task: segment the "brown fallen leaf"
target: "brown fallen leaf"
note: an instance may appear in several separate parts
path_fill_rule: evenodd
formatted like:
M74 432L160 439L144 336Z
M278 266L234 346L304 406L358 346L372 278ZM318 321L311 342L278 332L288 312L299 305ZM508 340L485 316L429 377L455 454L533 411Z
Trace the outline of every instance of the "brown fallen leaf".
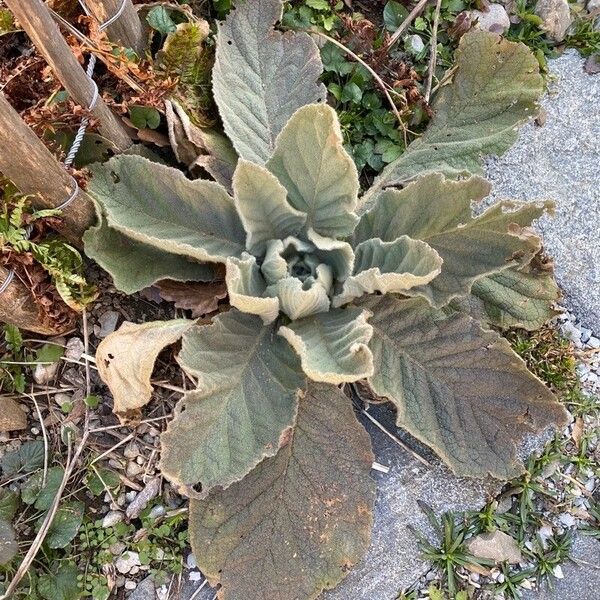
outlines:
M571 438L572 438L577 448L581 447L580 446L584 431L584 422L582 417L576 417L571 434Z
M125 323L116 331L105 338L98 347L96 353L96 361L99 375L109 388L114 398L114 406L113 411L123 423L130 423L139 418L140 408L150 401L152 393L150 380L157 356L165 347L178 341L185 331L194 324L194 321L182 319L167 321L155 321L142 324Z
M182 282L171 280L164 280L156 284L159 290L160 296L165 300L174 302L175 307L185 310L192 310L192 318L197 318L213 312L217 310L219 300L224 299L227 295L227 288L224 281L206 283L200 282Z
M17 403L16 401L8 397L4 397L0 402L0 431L5 432L21 430L27 428L27 416Z

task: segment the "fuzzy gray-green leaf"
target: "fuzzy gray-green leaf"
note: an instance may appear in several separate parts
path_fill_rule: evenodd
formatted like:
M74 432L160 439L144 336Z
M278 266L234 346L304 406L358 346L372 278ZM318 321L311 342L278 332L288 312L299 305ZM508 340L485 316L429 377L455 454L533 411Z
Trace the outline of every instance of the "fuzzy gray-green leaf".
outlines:
M384 242L380 239L376 238L363 242L357 246L354 274L344 281L342 291L333 299L333 306L340 306L364 294L383 293L400 293L419 285L425 285L441 273L443 261L437 252L426 243L406 236L402 236L392 242Z
M326 96L325 88L318 80L323 70L317 46L307 34L289 31L284 34L272 28L281 17L283 8L282 0L253 0L237 3L218 31L215 64L213 70L213 91L226 132L238 153L243 158L263 165L270 157L275 145L275 139L293 113L303 105L324 101Z
M432 308L422 299L400 299L389 295L365 298L358 304L374 313L370 320L374 333L371 344L376 370L370 382L376 394L389 398L397 408L397 424L434 449L458 475L481 477L490 474L501 479L508 479L522 472L524 467L517 457L517 449L527 434L541 431L550 426L566 424L567 413L544 384L527 370L525 363L513 352L507 341L494 332L481 329L477 322L465 315L457 313L449 316Z
M481 322L493 325L504 329L513 327L517 327L532 331L538 329L558 313L555 306L560 296L560 291L554 279L551 263L543 261L541 257L537 256L530 263L522 267L513 267L492 275L479 279L473 284L470 295L452 301L451 307L466 313Z
M403 235L426 241L443 259L442 272L425 286L418 286L406 292L409 295L423 295L433 306L442 307L455 298L467 295L474 281L484 276L499 272L514 265L528 262L540 248L540 239L523 228L544 213L549 205L507 203L494 205L476 218L471 215L471 201L480 199L488 193L489 186L483 179L475 177L459 181L446 180L441 174L428 174L412 182L401 190L389 189L380 195L376 205L362 216L354 234L355 245L376 236L388 243Z
M226 282L229 295L230 304L243 312L260 316L265 324L271 323L277 318L279 311L279 300L275 297L265 296L266 284L258 266L255 257L243 252L242 258L229 258L227 264Z
M337 384L356 381L371 376L373 372L373 357L368 346L373 330L367 322L369 315L367 311L355 308L333 310L293 321L286 326L281 326L278 333L288 341L300 357L303 369L309 378L315 381Z
M141 157L123 155L112 158L109 162L95 168L88 191L100 204L109 226L138 241L164 251L201 261L224 262L228 256L239 255L245 248L245 233L232 200L223 187L216 183L204 180L189 180L177 169L154 163Z
M235 204L247 234L246 246L249 252L258 255L264 254L268 240L281 239L298 234L306 222L307 216L294 208L288 203L286 190L272 173L265 168L252 162L240 159L233 178L233 185Z
M355 211L359 186L357 169L352 159L345 150L339 123L335 111L327 105L312 104L299 109L291 118L278 136L274 153L267 165L287 190L289 203L295 208L307 214L307 226L320 235L335 238L347 236L352 232L357 221Z
M310 383L305 398L300 401L296 426L287 444L272 458L265 459L241 481L224 490L214 490L207 499L190 501L190 541L199 566L211 584L221 583L220 595L227 600L316 598L323 589L333 588L361 558L369 546L372 524L372 509L375 498L375 484L369 473L373 459L369 436L356 418L350 400L334 385Z
M110 274L117 289L128 294L132 294L150 286L163 279L172 279L178 281L211 281L216 277L213 265L194 262L183 256L172 254L137 241L108 226L103 216L98 212L98 224L88 229L83 236L86 254Z
M234 310L217 317L210 326L197 326L184 335L179 361L183 368L198 379L198 388L187 393L177 407L175 417L162 437L162 471L171 480L188 491L191 486L201 485L201 493L205 494L215 486L225 487L242 478L264 458L275 454L295 421L298 397L305 384L298 359L287 343L276 335L273 326L265 327L258 317Z
M361 211L373 205L376 197L385 187L400 185L427 172L439 172L454 178L466 172L481 174L483 159L486 155L499 155L506 151L516 140L518 125L535 115L538 99L543 91L543 82L535 56L525 44L507 41L495 34L474 29L462 36L456 55L456 71L451 82L441 87L433 104L434 117L423 136L411 144L405 153L385 168L361 203Z

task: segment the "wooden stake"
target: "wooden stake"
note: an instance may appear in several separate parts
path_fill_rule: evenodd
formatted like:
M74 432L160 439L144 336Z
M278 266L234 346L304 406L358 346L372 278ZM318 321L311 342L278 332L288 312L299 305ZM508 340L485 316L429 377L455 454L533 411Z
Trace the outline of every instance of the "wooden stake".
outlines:
M61 330L45 325L40 322L40 317L39 310L34 301L31 293L19 279L15 276L12 281L4 291L0 295L0 321L14 325L21 329L23 329L44 335L56 335L63 332ZM6 268L0 266L0 286L5 280L9 273Z
M6 4L37 48L46 60L75 102L86 108L90 107L95 96L96 89L75 57L61 34L48 9L42 0L6 0ZM113 113L100 97L98 97L90 112L99 120L99 129L103 136L110 140L121 152L131 146L132 142L122 121Z
M38 208L54 208L60 205L70 197L74 189L74 180L62 165L23 121L1 92L0 95L0 171L16 185L22 193L33 195L33 204ZM83 232L95 221L95 213L92 201L88 194L80 190L75 200L64 209L64 227L59 231L70 241L80 245Z
M101 24L105 23L119 13L122 5L124 7L119 17L111 24L106 29L109 38L112 42L117 43L127 48L133 48L140 56L143 52L144 48L142 24L140 20L137 12L131 0L85 0L85 4L89 11L98 21Z

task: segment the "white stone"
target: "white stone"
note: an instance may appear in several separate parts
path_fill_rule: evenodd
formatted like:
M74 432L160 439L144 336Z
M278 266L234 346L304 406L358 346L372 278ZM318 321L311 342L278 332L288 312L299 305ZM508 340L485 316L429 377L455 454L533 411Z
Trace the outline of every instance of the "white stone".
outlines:
M586 7L589 12L595 11L596 10L600 10L600 0L589 0Z
M563 579L564 577L563 571L561 565L556 565L553 570L553 575L558 579Z
M506 10L501 4L490 4L487 10L483 11L475 10L471 11L472 17L477 19L477 24L476 26L485 31L500 34L504 34L510 27L510 20Z
M187 568L191 570L197 568L197 562L192 552L191 552L187 555L186 560L186 564Z
M118 572L122 574L127 574L131 572L135 568L137 568L136 571L139 571L139 566L141 565L138 553L130 551L125 551L115 562L115 567Z
M407 37L405 41L405 46L406 50L416 55L423 51L425 47L425 45L422 39L418 34L414 34Z
M127 580L124 585L124 588L127 590L134 590L137 586L136 582L135 581Z
M564 526L567 527L571 527L577 524L577 519L572 515L568 513L561 513L558 518L559 522Z
M542 26L546 31L549 37L556 41L562 41L572 21L570 11L569 3L565 0L538 0L536 5L535 14L541 18L544 22Z
M79 360L85 351L84 344L80 338L74 337L68 340L66 344L65 355L66 358L77 361Z
M116 511L109 511L104 517L102 521L102 527L104 528L111 527L115 525L123 520L123 513Z
M46 385L52 380L53 380L58 370L59 362L48 364L37 364L34 369L33 378L37 384L42 385Z

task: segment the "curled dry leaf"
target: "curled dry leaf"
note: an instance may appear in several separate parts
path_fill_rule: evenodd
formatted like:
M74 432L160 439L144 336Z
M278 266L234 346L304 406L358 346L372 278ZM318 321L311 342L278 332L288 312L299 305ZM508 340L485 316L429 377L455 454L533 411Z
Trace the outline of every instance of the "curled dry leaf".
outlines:
M111 334L99 344L96 354L96 360L99 374L110 390L114 399L114 411L122 422L135 421L138 417L140 408L150 401L152 392L150 380L156 358L165 347L176 342L194 322L189 320L181 319L164 322L156 321L137 325L126 321L117 331Z
M207 283L197 282L180 282L172 280L164 280L157 284L160 295L163 299L174 303L174 307L186 310L192 310L192 318L197 318L213 312L217 310L219 301L223 299L227 296L227 288L224 281Z

